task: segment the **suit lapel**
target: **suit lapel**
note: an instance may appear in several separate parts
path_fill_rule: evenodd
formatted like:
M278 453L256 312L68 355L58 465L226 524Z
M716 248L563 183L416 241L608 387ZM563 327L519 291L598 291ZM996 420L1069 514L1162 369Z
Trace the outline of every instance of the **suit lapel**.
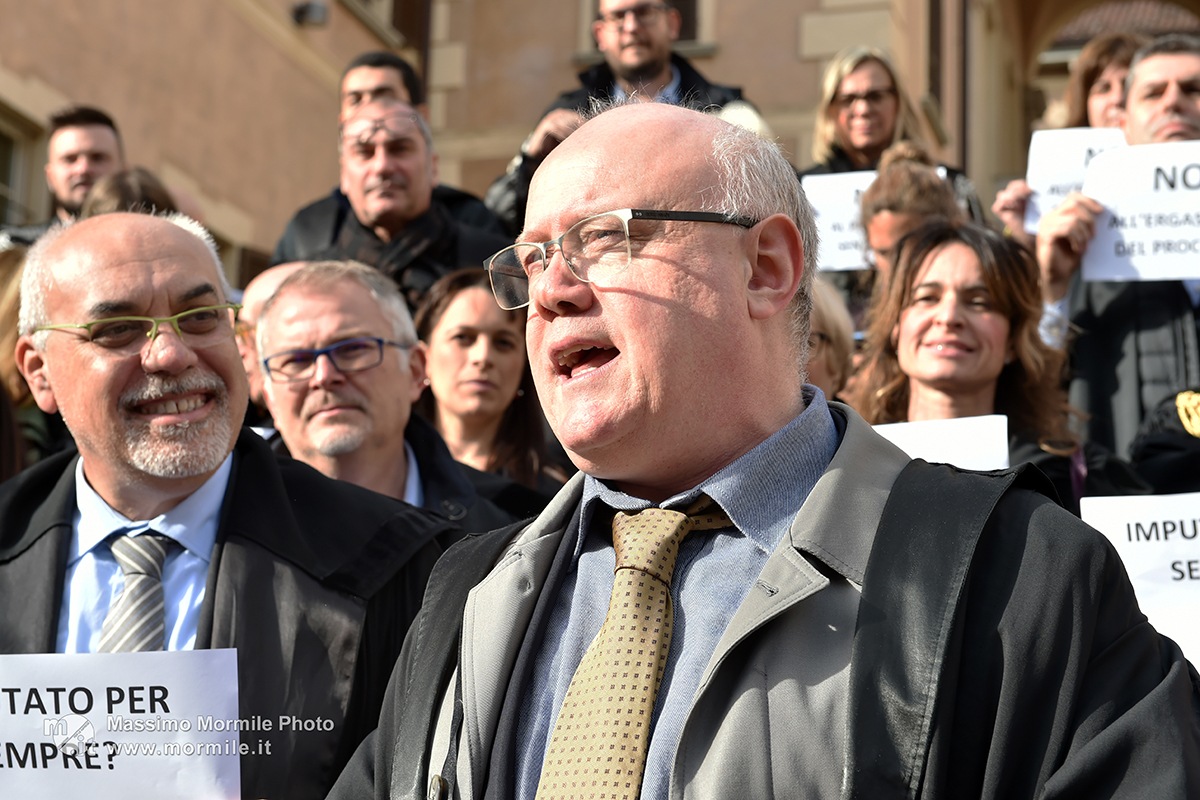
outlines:
M72 520L75 509L75 459L71 459L43 503L34 512L26 529L16 544L0 555L0 607L9 611L0 616L0 653L51 653L56 651L59 614L62 601L66 564L72 533ZM12 609L21 609L20 613L12 613Z

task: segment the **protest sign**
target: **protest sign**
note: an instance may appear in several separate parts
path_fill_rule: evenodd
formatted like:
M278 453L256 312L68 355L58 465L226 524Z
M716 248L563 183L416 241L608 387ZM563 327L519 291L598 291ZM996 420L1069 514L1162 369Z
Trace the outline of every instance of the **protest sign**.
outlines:
M238 721L237 659L235 650L95 654L0 655L0 780L6 797L84 797L94 800L138 797L221 800L240 797L239 757L263 745L253 734L255 721Z
M1082 190L1088 165L1093 157L1109 149L1127 146L1123 131L1117 128L1070 128L1064 129L1034 131L1029 148L1026 181L1032 192L1026 204L1025 227L1029 233L1036 234L1041 217L1059 205L1070 192Z
M1083 277L1089 281L1146 281L1200 278L1200 140L1110 149L1094 157L1088 167L1082 193L1102 203L1106 210L1096 218L1094 239L1088 244L1082 263Z
M1157 630L1175 640L1192 662L1200 658L1200 629L1194 621L1200 608L1200 493L1170 495L1117 497L1086 497L1081 499L1081 515L1083 520L1106 536L1120 555L1135 590L1140 608Z
M878 174L874 171L855 172L806 176L801 179L802 187L815 212L820 242L818 250L818 265L821 270L856 270L868 268L865 258L865 236L861 223L861 196Z
M947 463L963 469L982 470L1002 469L1009 467L1007 418L1002 414L937 420L875 425L874 430L913 458L920 458L932 463Z

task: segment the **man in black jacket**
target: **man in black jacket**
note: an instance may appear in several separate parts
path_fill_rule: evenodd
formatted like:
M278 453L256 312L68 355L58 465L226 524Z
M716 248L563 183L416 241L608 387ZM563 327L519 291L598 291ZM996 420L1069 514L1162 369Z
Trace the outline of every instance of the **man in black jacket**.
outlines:
M378 101L362 106L342 123L339 142L341 173L339 192L301 209L288 225L272 259L272 264L319 260L356 260L377 268L396 282L412 309L436 279L460 267L481 266L484 259L509 243L504 236L460 223L446 204L433 197L437 179L437 160L428 123L412 106L399 102Z
M468 476L473 469L456 461L435 429L410 410L425 387L425 352L419 347L411 318L395 286L368 266L343 262L313 262L289 276L261 309L257 330L267 404L288 453L327 475L435 511L468 531L482 532L509 524L514 518L486 499L477 495Z
M330 798L735 797L899 798L1194 797L1200 793L1199 680L1181 652L1147 623L1112 545L1039 491L1045 481L1036 471L969 474L910 460L847 407L804 385L816 237L814 215L781 152L764 139L708 115L660 104L617 107L588 121L551 154L533 180L524 244L491 262L497 300L510 309L528 304L527 351L547 420L580 470L534 522L459 541L438 563L388 689L378 730L358 749Z
M115 123L108 114L98 109L84 106L74 106L60 110L50 117L48 131L49 140L45 171L47 184L53 200L53 214L49 220L25 226L4 226L4 230L17 244L30 245L55 224L72 220L77 216L85 198L92 186L102 178L124 168L124 154L122 140Z
M433 541L454 527L433 514L327 478L296 462L280 463L258 436L240 427L249 392L234 340L234 306L210 235L188 218L115 213L54 227L30 250L23 278L18 363L42 411L60 411L80 450L43 461L0 488L0 653L87 653L112 650L237 648L240 717L332 719L333 728L264 730L270 749L241 758L242 796L321 798L358 741L372 728L392 665L439 549ZM161 617L144 620L147 638L134 646L110 646L129 589L156 593L163 605ZM144 547L147 538L164 551L157 581L129 581L114 552Z
M704 109L737 103L756 116L751 106L742 99L742 89L711 83L681 56L672 52L672 43L678 38L682 19L678 10L661 0L600 0L598 16L591 29L605 61L579 74L581 87L563 93L551 104L506 171L489 189L484 202L504 223L513 238L521 231L531 176L547 155L579 125L592 102L633 97Z

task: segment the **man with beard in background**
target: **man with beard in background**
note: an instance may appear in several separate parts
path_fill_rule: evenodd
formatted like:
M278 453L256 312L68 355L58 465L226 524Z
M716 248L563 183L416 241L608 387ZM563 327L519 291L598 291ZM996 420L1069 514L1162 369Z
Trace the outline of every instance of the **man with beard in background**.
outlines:
M84 106L75 106L60 111L50 117L46 178L54 203L54 215L48 220L34 225L6 227L5 231L15 241L22 244L32 244L54 224L73 220L78 214L91 187L102 178L124 168L124 152L121 138L113 119L101 110Z
M681 13L668 2L657 0L599 0L597 18L592 24L592 34L605 61L579 74L581 87L561 94L549 107L503 176L497 179L485 196L485 203L504 222L513 238L521 231L532 174L549 153L583 122L583 115L593 103L630 98L681 105L704 110L712 108L735 109L750 123L747 127L765 129L765 124L751 105L742 99L742 89L711 83L687 61L671 49L679 36L682 23Z
M61 413L79 448L48 458L0 487L0 608L0 653L72 653L237 648L240 717L327 719L333 728L262 731L269 745L241 758L242 794L248 797L323 797L344 761L374 724L390 669L439 548L429 543L449 525L431 514L328 478L298 463L280 463L260 436L240 429L249 390L233 335L236 311L210 235L187 217L115 213L53 227L29 252L23 277L17 360L41 410Z

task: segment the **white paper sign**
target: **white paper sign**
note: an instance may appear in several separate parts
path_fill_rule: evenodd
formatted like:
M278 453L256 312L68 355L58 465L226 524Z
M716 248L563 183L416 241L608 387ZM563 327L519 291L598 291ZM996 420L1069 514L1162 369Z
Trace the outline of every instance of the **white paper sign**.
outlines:
M1123 131L1117 128L1071 128L1054 130L1041 130L1033 133L1029 148L1026 182L1033 191L1027 202L1025 217L1025 228L1029 233L1036 234L1041 217L1059 205L1070 192L1082 190L1087 168L1092 158L1102 152L1117 147L1126 147L1126 142Z
M1081 515L1084 521L1104 534L1118 551L1134 587L1140 608L1157 630L1175 640L1192 662L1200 661L1200 627L1196 621L1200 611L1200 493L1170 495L1122 497L1086 497L1081 499Z
M1082 262L1084 280L1146 281L1200 278L1200 141L1142 145L1108 150L1091 159L1082 193L1099 201L1107 209L1096 219L1095 236L1088 246Z
M868 268L865 257L865 236L861 222L861 195L876 178L875 170L843 173L805 176L801 180L803 190L815 210L819 239L818 263L821 270L856 270Z
M877 425L873 429L913 458L920 458L932 463L947 463L963 469L990 470L1008 468L1009 459L1007 418L1002 414L942 420L934 420Z
M193 651L66 655L0 655L0 785L6 798L79 797L98 800L122 798L224 800L240 797L239 755L259 745L251 733L240 739L238 717L237 662L235 649Z

